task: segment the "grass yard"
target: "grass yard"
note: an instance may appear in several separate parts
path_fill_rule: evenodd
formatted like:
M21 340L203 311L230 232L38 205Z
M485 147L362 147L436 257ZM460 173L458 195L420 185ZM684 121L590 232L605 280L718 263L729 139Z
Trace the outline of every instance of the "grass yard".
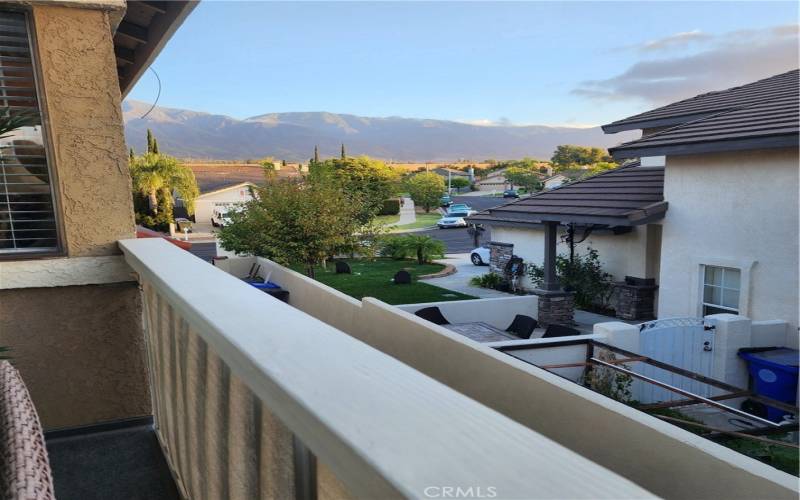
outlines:
M328 264L328 270L323 270L320 266L316 271L316 279L325 284L359 300L365 297L373 297L392 305L414 303L474 299L477 298L415 280L417 276L436 272L445 267L439 264L427 264L420 266L413 261L407 260L377 259L373 261L347 259L353 274L335 274L335 266L332 262ZM407 270L412 276L412 285L395 285L392 281L394 274L401 269ZM302 267L296 267L297 272L303 272Z
M400 218L400 214L394 215L384 215L376 216L375 221L383 225L389 225L396 224Z
M416 221L413 223L393 227L391 232L401 232L413 229L420 229L435 226L437 221L443 216L435 211L430 213L416 213Z

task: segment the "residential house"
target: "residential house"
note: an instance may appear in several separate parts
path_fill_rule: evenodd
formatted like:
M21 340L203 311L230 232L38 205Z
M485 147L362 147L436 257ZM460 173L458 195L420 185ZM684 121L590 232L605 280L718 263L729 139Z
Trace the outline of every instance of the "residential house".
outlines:
M52 498L46 454L33 456L27 452L43 443L34 434L41 420L55 477L56 498L382 498L443 496L457 490L474 497L613 498L681 497L726 498L797 498L797 479L529 364L426 322L408 312L373 299L354 300L278 265L270 265L271 278L288 287L290 304L283 303L160 238L135 238L127 149L124 142L121 101L195 5L191 3L112 0L41 2L0 2L0 79L15 88L0 101L23 102L42 119L25 131L27 144L8 136L2 144L2 199L14 217L1 219L0 284L0 345L12 347L14 367L4 362L0 374L0 438L4 498L28 498L31 490ZM534 311L537 297L520 297L517 301ZM31 413L28 391L39 418Z
M505 169L501 169L489 172L486 176L479 179L474 183L478 191L496 192L500 192L511 187L505 176Z
M543 180L544 189L548 190L560 186L566 182L568 182L572 179L562 174L556 174Z
M589 232L579 251L591 246L598 250L607 270L619 281L628 276L653 279L658 288L655 310L659 317L696 317L724 311L760 320L781 319L788 321L793 345L797 345L798 297L798 70L794 70L743 86L707 93L606 125L606 133L642 128L643 138L610 149L616 159L641 158L641 161L478 214L472 220L493 226L493 240L513 244L513 253L540 265L546 258L546 223L557 221L561 237L571 223L578 233ZM568 245L560 243L557 252L566 254Z
M239 203L243 203L252 199L250 188L264 183L265 179L264 169L259 165L243 164L188 163L185 165L192 169L198 185L200 195L195 201L195 207L194 220L199 223L210 223L212 214L215 208L232 206ZM288 165L275 171L274 175L279 178L293 178L301 175L297 168ZM175 217L189 217L185 210L183 200L176 198Z

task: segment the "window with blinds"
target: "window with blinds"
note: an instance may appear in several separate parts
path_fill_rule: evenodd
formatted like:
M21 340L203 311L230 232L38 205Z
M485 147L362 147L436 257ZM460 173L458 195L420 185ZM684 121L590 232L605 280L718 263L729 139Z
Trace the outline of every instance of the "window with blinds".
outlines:
M27 17L21 12L0 10L0 132L0 219L0 257L21 253L51 253L59 248L58 234L55 216L53 190L42 130L42 123L35 77Z

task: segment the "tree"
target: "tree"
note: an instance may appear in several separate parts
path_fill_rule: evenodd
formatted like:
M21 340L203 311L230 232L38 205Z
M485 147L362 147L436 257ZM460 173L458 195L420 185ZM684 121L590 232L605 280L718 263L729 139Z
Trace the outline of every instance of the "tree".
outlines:
M342 143L341 148L341 157L339 157L343 160L345 160L347 157L344 143Z
M147 141L146 152L149 153L154 153L153 149L154 137L152 131L148 127L147 132Z
M254 188L255 196L238 210L227 212L231 222L225 225L218 234L222 247L227 250L269 258L282 265L303 264L307 275L313 278L315 266L331 255L350 251L358 245L360 224L358 217L361 210L360 200L334 183L324 182L311 182L301 183L288 179L269 181L262 187Z
M199 192L193 171L170 156L151 153L147 153L141 156L136 157L129 163L134 195L144 197L148 200L148 214L141 214L155 216L159 214L159 208L165 205L165 200L169 200L170 207L173 191L182 198L190 215L194 212L194 201L199 196Z
M316 163L308 169L311 182L332 182L349 192L357 193L363 201L361 214L359 218L363 225L369 222L381 210L384 201L396 193L399 176L397 172L383 162L364 156L356 158L330 159Z
M556 168L567 168L579 165L589 165L604 161L613 161L605 149L572 145L558 145L553 155L551 161Z
M443 178L436 173L423 172L409 177L406 182L408 192L415 204L423 207L426 212L430 212L431 208L437 206L441 197L444 193L445 189L445 182Z
M311 163L314 164L319 163L319 152L318 147L319 146L315 145L314 150L314 154L313 159Z
M532 192L541 190L543 186L538 173L534 170L517 167L509 167L504 174L506 178L512 185L516 185L525 188L527 192Z
M132 146L129 150L129 162L132 162L135 158L135 151L133 147Z
M428 236L410 234L399 239L399 251L403 252L405 257L412 257L416 258L419 265L429 262L435 258L439 258L443 256L445 249L444 243L440 240Z
M450 185L452 188L459 189L464 188L470 185L470 181L466 178L460 177L454 177L450 179Z

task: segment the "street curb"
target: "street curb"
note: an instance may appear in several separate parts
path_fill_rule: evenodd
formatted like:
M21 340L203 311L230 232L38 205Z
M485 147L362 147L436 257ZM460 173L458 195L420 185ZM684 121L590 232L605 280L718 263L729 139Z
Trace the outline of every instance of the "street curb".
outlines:
M442 270L438 272L425 275L418 276L417 279L428 279L439 278L449 276L457 272L457 268L453 265L448 263L433 261L434 263L441 264L445 266Z

